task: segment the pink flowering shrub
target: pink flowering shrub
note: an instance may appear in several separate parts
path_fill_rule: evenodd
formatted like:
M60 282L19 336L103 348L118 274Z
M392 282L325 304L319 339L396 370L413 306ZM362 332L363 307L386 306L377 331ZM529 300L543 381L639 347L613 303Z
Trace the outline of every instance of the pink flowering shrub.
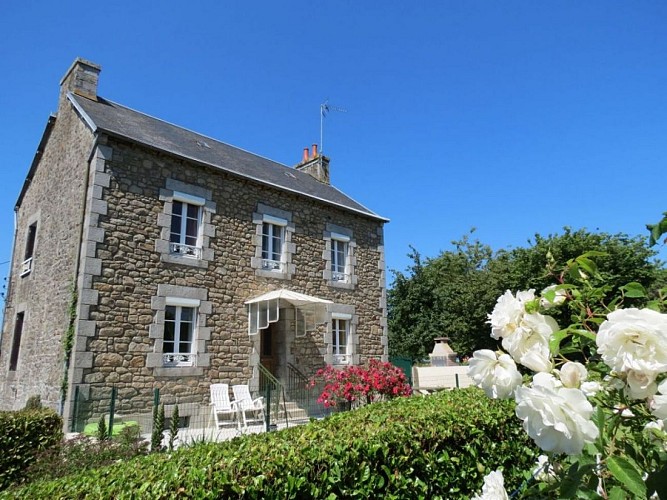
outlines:
M318 370L310 382L310 387L314 387L319 384L324 384L323 390L319 397L317 402L328 408L344 402L354 406L358 406L397 397L411 395L412 390L402 370L387 362L371 359L367 366L348 366L342 369L337 369L330 365Z

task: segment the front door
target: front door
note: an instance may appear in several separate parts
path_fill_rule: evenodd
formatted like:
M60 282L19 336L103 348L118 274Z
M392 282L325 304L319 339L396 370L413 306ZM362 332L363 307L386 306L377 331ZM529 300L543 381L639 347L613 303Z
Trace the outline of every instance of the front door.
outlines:
M275 376L277 367L276 339L277 339L277 323L270 323L267 328L260 330L260 363L271 373Z

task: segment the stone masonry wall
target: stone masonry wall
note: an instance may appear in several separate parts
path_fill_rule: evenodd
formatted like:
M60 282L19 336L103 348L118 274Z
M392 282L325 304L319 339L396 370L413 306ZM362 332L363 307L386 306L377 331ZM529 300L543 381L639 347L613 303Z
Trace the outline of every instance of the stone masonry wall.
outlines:
M63 354L62 339L68 325L68 309L75 277L87 176L87 160L90 153L92 134L67 102L60 110L50 137L38 166L18 210L17 227L9 288L5 312L0 361L0 409L11 410L22 408L29 396L40 395L43 404L56 409L60 402L60 389L63 378ZM16 371L9 371L16 314L23 311L25 316L17 367ZM37 227L32 267L30 274L21 276L21 266L24 260L28 226L36 221Z
M98 224L104 235L96 247L96 258L101 260L101 272L92 278L92 287L98 294L97 302L90 304L89 319L95 323L95 334L87 339L87 348L92 354L91 367L83 369L82 382L91 386L117 385L121 402L135 409L150 402L152 388L159 387L163 394L183 394L202 402L207 402L210 383L247 383L255 376L250 361L259 347L259 335L249 336L245 301L268 291L284 288L353 306L358 319L357 329L359 361L364 362L368 357L386 358L383 239L381 222L229 175L216 169L194 165L114 138L106 141L112 155L105 168L110 177L109 187L101 192L107 212L100 215ZM157 297L160 284L205 290L212 309L206 312L204 328L210 329L210 339L204 342L209 361L201 370L170 376L147 365L146 361L156 343L149 333L157 315L151 305L151 297ZM154 242L162 237L158 221L165 207L159 193L167 187L168 179L210 190L216 208L209 221L214 230L207 242L215 257L204 267L162 261ZM290 280L259 277L249 263L255 254L253 214L259 203L291 213L295 229L292 240L296 248L291 260L296 269ZM330 287L323 278L324 227L327 221L351 229L354 233L357 283L353 290ZM315 368L324 364L324 334L321 328L295 343L292 355L298 358L318 352L319 358L304 365L311 375Z

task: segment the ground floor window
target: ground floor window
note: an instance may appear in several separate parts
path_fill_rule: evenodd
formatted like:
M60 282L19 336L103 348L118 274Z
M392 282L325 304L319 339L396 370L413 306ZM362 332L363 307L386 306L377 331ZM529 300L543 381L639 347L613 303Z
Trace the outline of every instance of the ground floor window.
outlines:
M164 335L163 345L164 361L164 366L193 366L195 361L194 346L194 340L196 328L196 323L197 311L195 307L191 307L171 305L166 305L165 310Z
M348 364L348 329L349 327L348 320L336 318L332 320L332 332L333 354L334 364Z

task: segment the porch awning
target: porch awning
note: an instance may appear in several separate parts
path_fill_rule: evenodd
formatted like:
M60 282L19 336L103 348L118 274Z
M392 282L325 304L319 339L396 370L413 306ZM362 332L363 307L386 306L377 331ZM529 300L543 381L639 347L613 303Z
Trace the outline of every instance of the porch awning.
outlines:
M248 308L248 332L250 336L256 334L262 329L267 328L269 324L279 321L279 312L281 305L281 301L289 303L295 308L295 330L298 335L314 329L316 324L326 322L327 318L326 304L333 304L333 301L304 294L284 289L269 292L245 301L245 304Z

